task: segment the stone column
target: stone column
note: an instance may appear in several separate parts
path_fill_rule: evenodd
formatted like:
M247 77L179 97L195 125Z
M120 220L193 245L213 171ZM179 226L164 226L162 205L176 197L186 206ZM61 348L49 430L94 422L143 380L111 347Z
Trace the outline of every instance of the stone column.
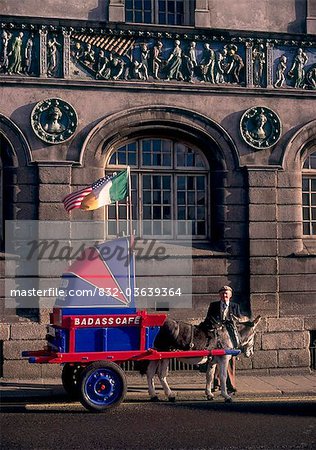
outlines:
M253 87L253 63L252 58L253 44L251 41L247 41L246 44L246 87Z
M267 58L266 69L267 84L267 88L272 88L274 80L273 79L273 65L274 61L273 60L273 50L274 44L272 43L268 43L266 44L267 48L266 57Z
M70 31L66 30L63 30L63 61L62 74L64 78L69 78L70 74Z
M124 0L110 0L109 5L109 14L108 21L111 22L125 22L125 4Z
M47 77L47 30L45 29L41 29L39 30L40 40L40 54L39 58L40 66L40 77L44 78Z
M194 15L195 13L195 19L194 23L195 27L200 28L210 28L211 26L211 13L209 9L209 1L207 0L196 0L195 10Z

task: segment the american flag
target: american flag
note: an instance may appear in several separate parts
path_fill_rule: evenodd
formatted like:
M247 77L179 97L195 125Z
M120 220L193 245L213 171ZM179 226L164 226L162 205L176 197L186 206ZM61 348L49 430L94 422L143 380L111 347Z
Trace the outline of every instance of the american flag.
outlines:
M106 176L106 177L101 178L96 181L90 186L88 187L72 193L68 195L63 199L63 203L66 210L68 212L76 208L80 208L83 200L88 194L105 184L111 177L110 176Z

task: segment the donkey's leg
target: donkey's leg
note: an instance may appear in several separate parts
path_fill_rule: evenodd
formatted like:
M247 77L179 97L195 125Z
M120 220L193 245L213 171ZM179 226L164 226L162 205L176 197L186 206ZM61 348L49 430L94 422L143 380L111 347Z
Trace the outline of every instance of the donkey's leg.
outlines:
M214 398L214 396L212 392L212 385L214 381L214 378L216 366L216 362L213 357L213 360L208 363L206 375L206 382L205 395L207 396L207 400L213 400Z
M168 372L168 368L170 360L168 359L163 359L160 363L159 367L158 368L158 376L161 384L163 388L164 392L168 399L170 401L174 402L176 397L175 393L171 391L167 381Z
M151 401L157 401L159 400L155 390L154 378L157 371L158 366L160 362L161 361L156 360L154 360L149 363L146 373L148 387L148 391Z
M231 402L232 398L228 395L227 390L226 381L227 383L227 369L229 361L231 357L230 355L225 355L227 356L223 356L219 357L220 365L219 364L220 372L220 377L221 391L221 395L225 398L225 402Z

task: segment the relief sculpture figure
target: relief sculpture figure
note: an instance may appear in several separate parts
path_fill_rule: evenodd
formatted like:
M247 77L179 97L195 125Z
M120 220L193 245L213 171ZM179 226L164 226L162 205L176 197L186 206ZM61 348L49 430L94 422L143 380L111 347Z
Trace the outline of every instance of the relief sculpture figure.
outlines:
M47 62L48 60L47 73L48 77L52 77L57 75L59 60L58 47L61 47L61 45L57 40L55 35L54 37L48 40L47 49Z
M204 45L204 49L201 62L200 63L201 72L202 76L202 81L205 82L210 82L214 84L215 82L215 54L214 50L210 48L210 44L206 43Z
M308 60L307 54L304 52L302 48L299 48L298 50L292 66L288 73L289 77L294 79L294 87L297 88L303 88L304 86L305 71L304 68Z
M265 64L265 57L264 48L263 44L258 45L260 46L254 48L252 54L253 70L254 84L257 88L258 87L262 86L263 80L263 72Z
M47 123L43 126L44 130L48 132L48 133L55 134L63 132L66 128L60 121L60 120L62 116L62 111L56 106L52 106L48 109L47 114Z
M30 75L31 75L32 58L33 54L34 40L34 34L31 34L27 40L24 52L24 65L23 69L25 74Z
M18 36L14 39L12 46L12 50L9 52L8 56L11 57L10 61L11 61L9 66L8 69L8 74L16 73L17 74L21 74L22 72L22 46L23 32L19 32Z
M111 75L110 61L109 60L105 55L104 51L102 49L99 54L97 70L96 77L96 79L106 79L106 80L110 79Z
M307 87L311 89L316 89L316 64L313 64L309 69L306 74L306 77Z
M184 79L181 71L182 61L182 51L180 47L180 41L176 39L175 43L174 48L167 61L166 72L167 70L167 76L166 80L170 82L171 79L182 80Z
M152 70L154 79L159 79L159 76L162 65L162 49L163 45L161 41L157 41L156 45L153 47L152 62Z
M240 75L241 71L244 67L244 63L242 58L237 52L238 49L236 45L230 45L230 48L228 54L228 61L229 65L228 69L226 73L228 74L228 81L231 83L239 84L240 82Z
M9 42L12 36L12 34L7 31L3 30L1 38L2 43L2 47L0 57L0 67L2 71L6 73L8 70L9 65L8 48Z
M187 74L187 78L186 76L187 81L192 82L193 82L194 73L197 66L196 51L196 44L193 40L189 45L188 52L186 56L185 54L185 66Z
M276 81L274 85L276 87L282 87L286 80L285 77L285 73L287 66L287 59L285 55L282 55L279 59L279 61L277 65L276 76Z

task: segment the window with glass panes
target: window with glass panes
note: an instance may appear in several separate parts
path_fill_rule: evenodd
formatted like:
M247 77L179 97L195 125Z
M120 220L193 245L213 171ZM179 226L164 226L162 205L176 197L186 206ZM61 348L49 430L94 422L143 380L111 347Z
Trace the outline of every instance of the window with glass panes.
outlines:
M139 23L174 25L190 25L192 21L191 18L193 14L194 4L194 0L125 0L125 18L126 22Z
M138 227L136 231L138 236L145 238L154 236L169 239L184 239L188 238L205 240L208 236L208 213L209 195L207 191L208 181L208 165L205 158L200 150L185 143L174 140L158 138L142 138L128 143L115 150L110 157L107 167L107 173L111 173L128 165L131 169L133 219ZM109 206L107 223L109 236L120 234L127 229L126 220L126 206L123 201L119 204Z
M303 219L303 235L316 236L316 151L311 154L307 158L304 163L303 167L302 184L302 197Z

